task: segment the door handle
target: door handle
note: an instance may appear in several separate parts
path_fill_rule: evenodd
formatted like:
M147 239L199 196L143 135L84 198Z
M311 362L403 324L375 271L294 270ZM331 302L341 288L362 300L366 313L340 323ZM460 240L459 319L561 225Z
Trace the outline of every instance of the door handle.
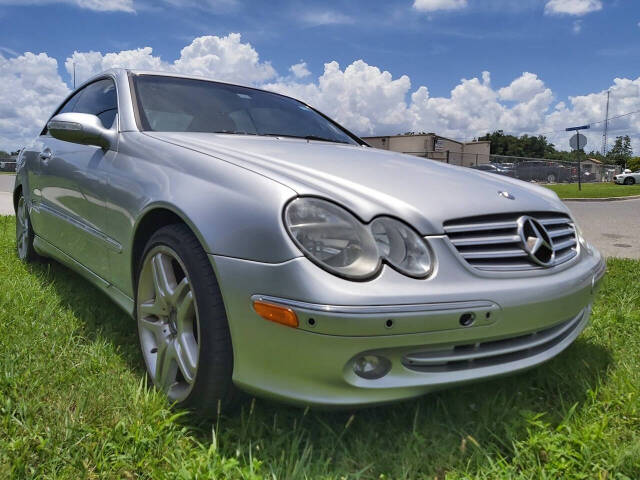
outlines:
M49 159L50 160L53 155L53 153L50 148L46 148L38 154L40 159L41 160L46 163Z

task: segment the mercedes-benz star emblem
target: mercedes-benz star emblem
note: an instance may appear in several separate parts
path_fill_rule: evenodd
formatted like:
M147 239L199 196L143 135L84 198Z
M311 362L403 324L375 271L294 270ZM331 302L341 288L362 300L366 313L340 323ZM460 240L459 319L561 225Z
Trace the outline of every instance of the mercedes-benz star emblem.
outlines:
M515 196L510 193L507 191L498 191L498 195L504 198L512 200L515 200Z
M553 265L555 261L555 253L553 248L551 239L545 227L537 220L526 215L520 217L517 222L518 225L517 232L524 250L533 261L538 264L545 267L549 267Z

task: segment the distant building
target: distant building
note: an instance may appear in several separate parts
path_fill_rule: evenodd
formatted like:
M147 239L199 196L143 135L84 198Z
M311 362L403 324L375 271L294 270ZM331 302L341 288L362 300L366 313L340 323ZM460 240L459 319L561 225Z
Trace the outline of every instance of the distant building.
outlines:
M582 161L581 164L583 171L588 172L593 172L598 169L602 168L603 162L597 159L593 158L586 158L588 159Z
M363 137L363 139L373 147L388 150L420 156L456 165L470 166L490 162L490 141L482 141L462 142L452 139L436 135L434 132L424 134L416 134L385 136Z

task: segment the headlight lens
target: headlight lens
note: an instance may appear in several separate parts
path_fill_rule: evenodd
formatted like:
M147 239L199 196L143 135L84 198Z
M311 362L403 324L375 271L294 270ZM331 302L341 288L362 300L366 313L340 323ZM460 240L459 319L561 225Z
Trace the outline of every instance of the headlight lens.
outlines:
M293 239L301 249L308 257L328 270L341 276L352 279L364 279L376 273L379 267L380 260L374 239L369 230L347 211L329 202L314 198L300 198L291 202L287 207L285 213L285 223Z
M429 250L423 239L411 229L400 221L386 217L381 217L374 220L371 224L371 230L376 242L380 256L389 262L393 267L407 275L415 277L423 277L430 273L432 262Z
M379 270L383 259L403 274L414 277L425 277L431 272L432 262L430 251L422 238L408 226L397 220L387 217L379 217L369 225L365 225L346 210L328 201L309 197L303 197L290 202L285 211L285 224L290 234L303 253L313 261L331 272L349 279L364 279L374 276Z

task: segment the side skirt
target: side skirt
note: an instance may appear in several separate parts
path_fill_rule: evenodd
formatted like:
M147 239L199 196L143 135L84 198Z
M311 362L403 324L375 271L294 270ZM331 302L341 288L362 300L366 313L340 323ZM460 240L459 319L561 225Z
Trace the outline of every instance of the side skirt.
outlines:
M121 308L130 316L134 319L135 304L133 300L117 288L59 249L37 235L34 235L34 247L37 253L43 256L51 258L66 266L84 277L101 290L115 303Z

